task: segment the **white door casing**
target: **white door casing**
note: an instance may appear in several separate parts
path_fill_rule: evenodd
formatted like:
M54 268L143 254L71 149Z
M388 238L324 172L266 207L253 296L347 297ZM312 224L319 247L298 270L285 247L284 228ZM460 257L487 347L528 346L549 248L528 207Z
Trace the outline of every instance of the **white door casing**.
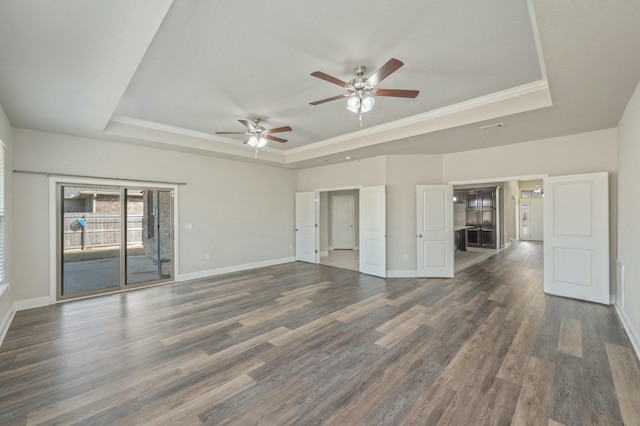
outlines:
M385 186L363 187L359 193L360 219L359 223L360 245L359 257L360 259L360 272L363 273L381 277L386 277L386 197Z
M608 172L544 178L545 199L544 204L544 291L549 294L606 304L610 304L609 261L609 233Z
M417 263L416 276L421 277L454 277L454 249L453 210L453 185L416 185L416 204L417 208L416 217Z
M316 215L317 211L316 204L317 194L314 192L299 192L295 194L295 260L313 263L317 263L317 251L316 244L317 238L316 226L317 222Z
M354 243L354 196L332 196L332 245L333 249L353 249Z

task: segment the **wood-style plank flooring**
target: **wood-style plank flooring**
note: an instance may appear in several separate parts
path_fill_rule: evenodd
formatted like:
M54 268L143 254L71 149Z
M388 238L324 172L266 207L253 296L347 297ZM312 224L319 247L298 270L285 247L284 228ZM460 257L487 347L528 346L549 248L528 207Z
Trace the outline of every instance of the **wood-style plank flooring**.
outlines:
M467 269L453 279L382 279L322 265L293 263L221 276L203 281L169 285L18 312L0 349L0 424L184 425L189 424L300 424L370 425L389 424L428 425L638 424L640 417L640 365L612 307L543 295L542 286L542 245L522 242Z

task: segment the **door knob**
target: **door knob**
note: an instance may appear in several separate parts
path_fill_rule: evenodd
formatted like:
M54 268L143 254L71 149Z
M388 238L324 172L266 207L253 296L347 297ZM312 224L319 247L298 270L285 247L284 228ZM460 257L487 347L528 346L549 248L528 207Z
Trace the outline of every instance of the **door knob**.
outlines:
M418 234L417 236L418 238L422 238L422 234Z

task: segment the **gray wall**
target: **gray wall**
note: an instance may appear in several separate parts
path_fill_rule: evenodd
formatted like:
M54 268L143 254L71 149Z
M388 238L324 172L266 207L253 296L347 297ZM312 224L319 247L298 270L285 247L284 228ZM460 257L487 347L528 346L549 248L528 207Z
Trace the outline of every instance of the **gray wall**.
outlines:
M618 234L618 259L624 268L624 290L619 287L617 305L622 314L628 332L632 335L637 353L640 357L640 261L640 247L637 236L640 235L640 222L637 217L640 210L640 199L638 195L640 179L640 85L639 83L626 109L618 128L619 160L619 190L621 195L619 199Z
M281 168L122 144L15 129L15 167L19 169L118 178L181 182L188 184L179 188L179 274L205 273L228 267L291 258L294 254L294 240L293 225L296 172ZM14 246L13 297L18 300L49 296L49 182L46 176L20 174L15 176L15 192L22 195L14 197L16 215L15 228L21 231ZM192 230L184 229L187 223L192 224ZM210 253L210 259L205 259L205 253Z
M14 299L12 294L13 268L12 262L13 258L13 231L14 227L13 214L13 172L13 156L14 134L13 128L9 122L4 111L0 105L0 139L5 147L5 165L4 194L5 198L4 221L4 270L5 274L4 283L0 283L0 340L9 324L9 320L13 312L13 305Z

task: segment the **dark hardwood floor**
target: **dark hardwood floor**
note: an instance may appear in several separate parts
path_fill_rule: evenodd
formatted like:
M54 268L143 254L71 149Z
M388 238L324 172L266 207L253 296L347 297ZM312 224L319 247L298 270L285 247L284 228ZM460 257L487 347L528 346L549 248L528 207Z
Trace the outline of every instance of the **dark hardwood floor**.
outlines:
M382 279L327 266L295 263L230 274L202 281L156 287L18 312L0 349L0 424L148 424L171 425L200 424L369 424L533 425L638 424L640 417L640 370L638 361L612 307L543 295L542 283L542 245L521 242L460 273L455 279Z

